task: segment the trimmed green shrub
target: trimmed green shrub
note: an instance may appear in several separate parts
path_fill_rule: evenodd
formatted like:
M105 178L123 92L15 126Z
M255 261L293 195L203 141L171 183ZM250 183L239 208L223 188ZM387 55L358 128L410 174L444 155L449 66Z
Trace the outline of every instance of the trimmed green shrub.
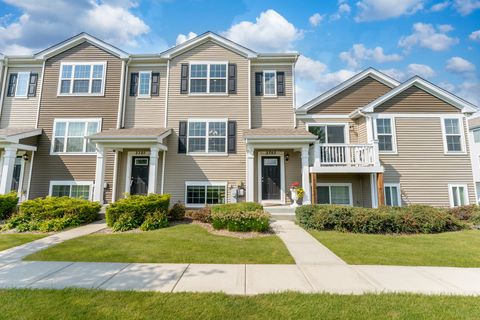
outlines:
M458 219L461 220L468 221L472 219L473 217L478 216L480 215L480 206L473 204L471 205L467 205L451 208L448 209L448 212Z
M242 202L240 203L232 203L215 205L211 207L211 220L212 226L216 229L226 229L230 231L253 231L262 232L268 230L269 226L269 214L263 211L263 205L253 202Z
M392 233L435 233L461 230L467 226L445 210L440 208L422 205L414 205L403 207L390 207L384 206L378 209L333 205L311 205L296 208L297 222L305 228L321 230L332 230L359 233L381 234Z
M45 232L52 231L59 231L70 227L74 227L97 220L101 205L97 202L91 202L87 200L67 197L47 197L26 201L21 204L19 212L11 217L6 224L6 229L15 229L20 232L29 231L41 231Z
M123 199L121 199L109 205L106 210L106 219L107 225L117 231L124 231L140 227L141 225L149 214L153 214L158 211L164 212L168 212L170 198L169 194L160 195L158 194L151 194L147 195L137 195L129 196ZM120 223L115 226L115 224L121 219Z
M148 215L140 227L141 230L146 231L154 230L167 227L168 225L168 220L167 216L164 212L158 211L153 214Z
M186 211L186 217L193 220L198 221L205 223L211 223L211 208L207 206L199 209L191 210Z
M0 195L0 220L3 220L9 218L16 210L19 198L15 192L12 192L4 195Z
M172 221L184 220L186 209L184 205L182 203L178 202L177 202L169 209L168 214L168 219Z

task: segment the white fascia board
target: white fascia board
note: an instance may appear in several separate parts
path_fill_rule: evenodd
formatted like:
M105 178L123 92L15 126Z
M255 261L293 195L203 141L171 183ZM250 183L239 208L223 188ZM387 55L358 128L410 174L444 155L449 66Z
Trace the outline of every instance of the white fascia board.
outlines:
M345 90L364 79L368 77L371 77L392 88L396 87L401 83L396 80L372 68L368 68L349 79L345 81L340 84L308 102L296 109L296 112L300 114L305 113L312 108L324 101L332 97Z
M42 51L34 55L35 58L40 59L46 59L76 46L86 41L122 59L126 59L129 58L129 54L107 43L88 34L84 33L81 33L77 35L60 43Z
M173 47L161 53L162 58L170 59L177 55L178 55L209 40L216 42L218 44L236 52L248 58L255 58L259 54L234 42L211 32L207 32L183 43L179 45Z
M369 113L374 112L374 108L382 104L398 94L415 85L421 89L448 103L462 111L464 113L470 113L477 112L480 110L472 104L437 86L417 76L415 76L382 96L373 101L364 107L361 111Z

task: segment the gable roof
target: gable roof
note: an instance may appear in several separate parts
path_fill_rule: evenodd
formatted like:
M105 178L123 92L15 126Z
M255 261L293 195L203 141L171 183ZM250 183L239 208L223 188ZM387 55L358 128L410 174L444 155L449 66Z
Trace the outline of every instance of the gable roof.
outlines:
M192 39L186 41L165 51L161 53L161 57L169 59L182 53L192 48L204 43L208 41L212 41L226 48L236 52L241 55L248 58L253 58L258 56L258 53L240 45L232 41L212 32L208 31Z
M464 113L473 113L479 111L477 107L470 103L447 91L433 84L418 76L414 76L414 77L408 80L403 83L382 96L373 101L364 107L359 111L364 112L374 112L374 108L382 104L398 94L413 86L416 86L462 111Z
M305 113L319 104L347 89L366 78L370 77L382 83L391 88L398 86L400 82L381 72L373 68L368 68L345 81L340 84L308 102L296 109L296 113Z
M129 57L129 54L124 51L97 38L89 34L83 32L79 34L59 43L48 48L35 54L34 57L38 59L45 59L49 58L74 47L84 42L88 42L120 58L124 59Z

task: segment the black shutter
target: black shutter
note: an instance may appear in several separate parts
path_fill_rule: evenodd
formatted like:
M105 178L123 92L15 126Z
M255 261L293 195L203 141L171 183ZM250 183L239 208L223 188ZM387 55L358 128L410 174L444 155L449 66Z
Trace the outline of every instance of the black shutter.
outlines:
M16 84L17 78L17 74L15 73L11 73L9 77L8 88L7 92L7 96L11 97L15 95Z
M237 77L237 68L236 64L229 64L228 67L228 88L229 94L235 94L237 93L236 89Z
M228 121L228 153L236 153L236 121Z
M180 121L179 124L179 132L178 149L178 153L181 154L185 154L187 150L187 121Z
M159 88L160 74L158 73L152 73L151 90L151 95L154 96L159 96Z
M181 84L180 93L183 94L188 94L188 81L189 69L189 65L187 64L181 64Z
M280 96L285 96L285 73L283 72L277 72L277 95Z
M130 86L130 91L129 95L132 96L136 96L137 94L138 87L139 73L131 73Z
M255 75L255 95L258 96L262 96L263 94L263 73L261 72L256 72Z
M31 73L30 76L28 90L28 96L30 97L34 97L36 96L36 92L38 79L38 74L36 73Z

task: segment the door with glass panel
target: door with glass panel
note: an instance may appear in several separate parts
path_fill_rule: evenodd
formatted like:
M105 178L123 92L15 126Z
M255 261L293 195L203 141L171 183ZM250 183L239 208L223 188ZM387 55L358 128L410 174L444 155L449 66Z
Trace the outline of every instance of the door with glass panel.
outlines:
M348 184L317 184L317 204L327 204L348 205L352 205L353 203L351 190L351 186Z
M145 195L148 193L149 163L149 157L132 157L131 181L130 184L130 195Z
M21 156L17 156L15 160L13 174L12 180L11 191L17 192L20 197L22 191L22 189L21 191L23 176L23 160Z
M345 129L345 125L341 124L323 124L321 125L309 125L309 131L317 136L319 143L323 145L320 149L320 158L322 163L333 163L340 164L346 162L346 146L342 146L338 144L346 144Z

